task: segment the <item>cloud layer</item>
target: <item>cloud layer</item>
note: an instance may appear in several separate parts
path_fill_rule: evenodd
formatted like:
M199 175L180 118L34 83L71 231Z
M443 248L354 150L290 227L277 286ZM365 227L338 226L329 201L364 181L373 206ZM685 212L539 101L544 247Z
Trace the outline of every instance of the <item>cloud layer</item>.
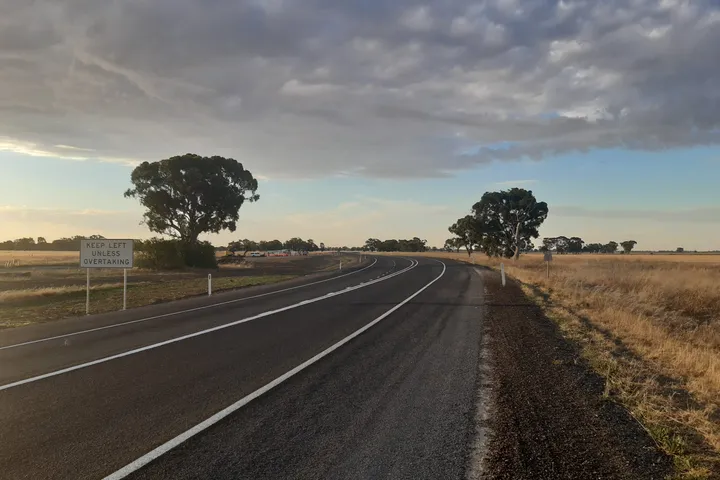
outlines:
M416 1L344 0L124 0L4 0L0 5L0 148L109 161L153 160L188 151L233 156L255 171L272 176L359 175L377 177L436 176L495 160L506 161L572 151L611 147L655 149L720 143L720 6L716 0L559 0Z

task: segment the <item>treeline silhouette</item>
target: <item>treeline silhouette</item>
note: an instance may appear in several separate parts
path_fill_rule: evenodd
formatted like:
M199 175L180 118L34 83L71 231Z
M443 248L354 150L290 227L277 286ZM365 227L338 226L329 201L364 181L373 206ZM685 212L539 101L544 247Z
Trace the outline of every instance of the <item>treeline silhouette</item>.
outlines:
M50 242L44 237L37 237L37 239L30 237L26 237L13 240L7 240L0 243L0 250L33 251L79 251L80 247L80 240L85 239L105 239L102 235L81 236L77 236L60 238Z

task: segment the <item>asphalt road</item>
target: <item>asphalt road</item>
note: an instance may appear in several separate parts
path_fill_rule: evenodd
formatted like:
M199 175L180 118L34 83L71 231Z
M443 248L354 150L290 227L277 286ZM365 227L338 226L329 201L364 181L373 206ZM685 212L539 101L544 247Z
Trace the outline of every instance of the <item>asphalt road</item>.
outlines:
M105 315L0 332L0 477L5 479L186 478L314 478L363 479L372 478L465 478L475 431L474 417L483 319L483 279L470 268L456 263L417 258L380 257L338 277L306 279L287 284Z

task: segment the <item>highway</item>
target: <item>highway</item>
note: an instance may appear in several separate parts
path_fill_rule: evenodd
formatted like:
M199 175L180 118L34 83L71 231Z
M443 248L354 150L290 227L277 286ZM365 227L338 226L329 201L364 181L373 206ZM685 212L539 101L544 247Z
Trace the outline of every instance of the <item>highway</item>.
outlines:
M483 325L483 279L471 267L445 260L377 256L351 271L202 298L0 332L0 476L4 479L271 479L465 478L471 465Z

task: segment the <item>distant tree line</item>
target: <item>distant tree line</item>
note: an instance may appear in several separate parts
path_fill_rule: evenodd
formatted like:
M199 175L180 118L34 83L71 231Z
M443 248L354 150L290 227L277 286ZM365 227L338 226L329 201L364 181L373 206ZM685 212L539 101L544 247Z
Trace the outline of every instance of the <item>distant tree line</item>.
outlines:
M427 250L427 240L423 240L418 237L414 237L411 239L396 239L382 240L375 238L369 238L361 249L364 251L379 252L423 252Z
M619 243L614 241L610 241L606 243L585 243L583 239L579 237L573 237L560 236L556 237L547 237L543 239L543 245L537 250L542 251L552 251L561 254L598 253L614 254L620 246L622 249L621 253L628 254L631 252L637 243L635 240L627 240Z
M267 240L256 241L248 239L237 240L229 243L227 247L218 247L218 250L226 250L232 254L240 254L244 256L249 252L254 251L260 251L265 252L270 251L287 250L303 252L326 251L325 243L317 243L312 239L304 240L298 237L294 237L284 242L277 240Z
M82 236L77 235L72 237L65 237L48 242L45 237L37 237L37 239L30 237L26 237L13 240L8 240L0 243L0 250L33 251L79 251L80 247L80 240L85 239L102 239L106 238L100 235Z

